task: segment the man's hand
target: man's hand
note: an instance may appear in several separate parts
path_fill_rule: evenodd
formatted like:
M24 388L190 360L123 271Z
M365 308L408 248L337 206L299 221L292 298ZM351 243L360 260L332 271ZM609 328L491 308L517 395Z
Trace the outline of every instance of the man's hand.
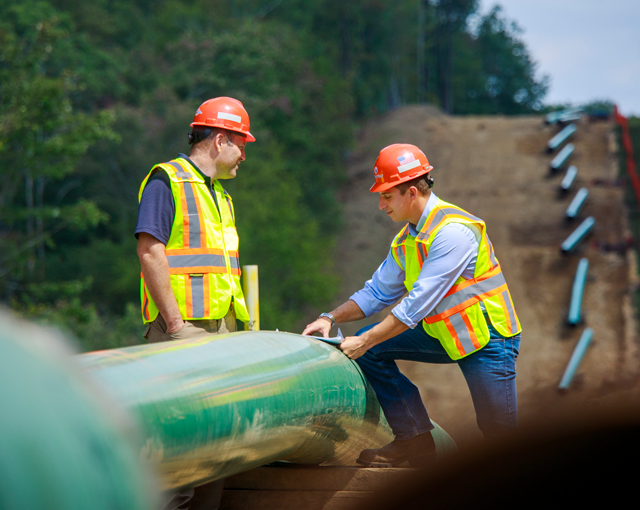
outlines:
M311 335L315 333L320 333L322 337L328 338L330 329L332 325L331 321L327 318L318 318L313 322L307 325L305 329L302 333L302 335ZM318 336L317 334L313 336Z
M176 299L171 288L169 266L165 253L165 245L148 233L140 233L137 250L145 280L146 285L155 303L167 326L167 333L173 333L182 328L184 324Z
M354 360L364 355L369 348L366 344L366 342L363 336L350 336L345 338L339 346L339 347L346 356L353 360Z

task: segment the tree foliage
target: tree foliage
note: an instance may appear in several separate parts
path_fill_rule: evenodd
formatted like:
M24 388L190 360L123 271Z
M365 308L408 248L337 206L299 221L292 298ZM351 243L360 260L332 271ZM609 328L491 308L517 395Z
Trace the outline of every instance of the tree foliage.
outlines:
M241 264L259 264L264 328L292 329L307 309L325 307L339 288L330 261L341 213L334 193L345 180L341 160L353 141L354 126L362 118L409 102L430 101L453 113L524 113L536 111L546 90L546 79L540 79L515 26L503 18L498 8L478 19L476 0L357 0L339 3L330 0L103 0L18 0L0 5L0 162L4 179L0 195L0 289L3 301L27 313L70 328L91 348L138 342L141 334L134 317L138 299L139 267L133 234L136 222L138 185L152 166L187 151L186 133L196 107L207 98L224 95L240 98L250 113L257 142L249 145L237 179L223 183L234 198L241 241Z

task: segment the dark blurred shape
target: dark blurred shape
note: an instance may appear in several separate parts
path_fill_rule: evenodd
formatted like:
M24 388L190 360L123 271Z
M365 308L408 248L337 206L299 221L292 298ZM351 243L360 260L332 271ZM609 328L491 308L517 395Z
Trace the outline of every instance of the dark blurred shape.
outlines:
M547 418L534 426L522 429L499 442L489 443L471 453L456 455L428 470L420 470L392 488L379 493L353 508L362 510L395 509L457 509L558 508L565 505L571 508L588 508L606 502L607 508L618 508L635 499L637 471L632 461L639 445L640 417L636 409L630 413L628 404L617 408L587 413L567 413L564 417Z
M127 416L104 396L75 366L71 356L73 352L62 338L46 330L18 320L0 310L0 509L93 510L143 510L155 508L154 488L146 471L138 462L138 449L134 447L135 430Z

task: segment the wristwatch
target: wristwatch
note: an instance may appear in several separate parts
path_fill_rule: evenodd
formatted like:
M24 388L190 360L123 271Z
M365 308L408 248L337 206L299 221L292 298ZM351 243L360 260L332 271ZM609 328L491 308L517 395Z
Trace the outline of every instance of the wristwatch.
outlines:
M328 318L331 322L331 326L335 325L336 320L334 316L330 313L328 313L324 312L326 313L321 313L318 318Z

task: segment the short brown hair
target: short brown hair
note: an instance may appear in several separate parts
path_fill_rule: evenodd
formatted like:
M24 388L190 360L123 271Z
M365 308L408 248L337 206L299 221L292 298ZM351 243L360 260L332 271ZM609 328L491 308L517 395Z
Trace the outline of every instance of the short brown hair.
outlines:
M404 195L411 186L415 186L421 195L426 195L433 186L434 184L434 180L429 171L428 173L424 175L408 181L401 183L395 186L399 191L401 195Z
M219 133L222 133L228 140L232 140L232 134L236 134L239 136L243 136L239 133L235 133L229 130L223 128L203 126L194 126L191 133L188 134L189 140L189 145L194 145L210 137L213 138Z

